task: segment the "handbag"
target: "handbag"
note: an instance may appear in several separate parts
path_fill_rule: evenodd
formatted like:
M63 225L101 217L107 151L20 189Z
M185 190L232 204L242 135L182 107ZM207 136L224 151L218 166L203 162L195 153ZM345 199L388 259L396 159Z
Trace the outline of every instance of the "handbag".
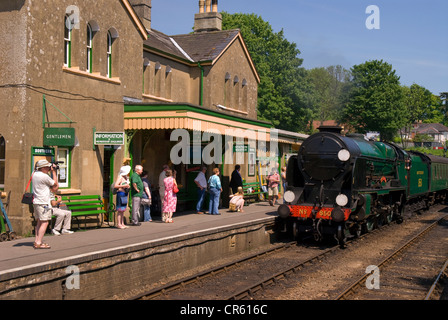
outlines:
M128 201L128 196L121 196L120 199L121 197L120 201L121 199L121 205L127 205Z
M179 191L178 187L176 186L178 185L174 185L173 189L173 193L177 194Z
M141 204L143 205L147 205L150 206L151 204L151 199L146 198L142 198L141 200Z
M32 180L32 179L34 172L33 172L25 190L25 192L22 197L21 203L26 204L33 204L33 197L34 199L33 193L28 193L27 191L29 187Z

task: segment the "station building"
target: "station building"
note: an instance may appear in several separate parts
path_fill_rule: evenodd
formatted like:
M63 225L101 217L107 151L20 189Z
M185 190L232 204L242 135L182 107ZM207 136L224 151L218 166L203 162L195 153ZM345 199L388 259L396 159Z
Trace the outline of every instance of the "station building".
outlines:
M199 1L199 13L194 16L194 33L170 36L151 28L151 0L99 0L94 3L83 0L50 0L44 1L17 0L0 3L0 109L3 115L0 119L0 190L11 193L9 216L17 233L26 234L32 231L32 217L29 206L19 203L32 173L35 162L43 158L60 162L59 179L61 194L98 194L110 200L110 187L123 163L142 164L154 189L158 188L158 177L165 163L177 171L177 182L182 185L178 203L185 209L196 194L193 180L201 165L207 165L210 173L217 165L221 170L222 180L226 182L236 164L241 164L243 177L247 182L258 181L271 164L263 160L276 158L277 167L283 166L287 155L296 151L304 135L273 129L271 123L257 120L257 94L260 78L239 30L222 31L217 0ZM186 143L191 146L189 154L179 152L183 161L173 161L173 150ZM213 156L213 162L204 161L204 153ZM210 151L210 145L222 147ZM226 157L228 150L235 151Z

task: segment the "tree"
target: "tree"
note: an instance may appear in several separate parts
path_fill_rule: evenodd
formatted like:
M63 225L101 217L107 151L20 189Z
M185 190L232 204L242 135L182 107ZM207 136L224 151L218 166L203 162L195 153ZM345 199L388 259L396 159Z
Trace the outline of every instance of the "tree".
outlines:
M332 66L325 68L314 68L309 71L309 75L315 91L315 98L317 101L317 106L316 119L320 121L331 120L337 119L346 99L346 94L349 87L350 75L350 71L343 68L343 67L339 65L337 66Z
M373 60L352 67L352 73L351 88L349 94L349 100L342 112L341 120L345 123L347 123L360 133L365 133L369 131L379 131L383 140L391 140L396 134L408 121L404 100L404 93L399 81L400 79L396 74L391 65L381 60Z
M315 104L313 100L312 89L307 70L301 67L303 60L299 58L300 52L296 44L285 40L283 29L279 32L274 32L270 24L257 15L253 14L230 14L226 12L222 12L224 30L235 29L240 29L242 35L256 67L261 79L258 91L258 119L271 121L276 128L298 132L305 130L313 117Z
M425 121L429 119L432 120L435 115L431 106L433 102L433 97L432 93L428 90L414 83L414 84L409 87L403 87L404 99L405 106L407 111L408 119L406 126L402 128L401 132L403 146L406 147L406 143L403 138L404 134L409 137L412 128L412 124L420 120Z

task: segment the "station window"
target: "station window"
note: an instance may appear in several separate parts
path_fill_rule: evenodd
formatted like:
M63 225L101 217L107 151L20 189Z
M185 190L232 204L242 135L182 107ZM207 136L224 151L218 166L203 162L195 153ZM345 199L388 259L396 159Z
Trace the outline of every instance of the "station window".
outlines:
M107 34L107 77L111 78L112 76L112 36L110 32L110 30Z
M6 152L5 144L5 139L0 134L0 189L2 189L4 188L5 180L5 167L6 155L5 157Z
M71 50L72 30L72 23L69 16L67 15L65 16L64 25L64 66L71 68Z
M57 155L57 161L61 162L59 165L58 175L58 179L59 187L62 188L68 188L70 183L70 149L68 148L58 148Z
M89 23L87 26L87 37L86 41L87 45L87 69L86 67L87 72L92 73L92 59L93 51L92 53L93 43L93 33L92 28Z

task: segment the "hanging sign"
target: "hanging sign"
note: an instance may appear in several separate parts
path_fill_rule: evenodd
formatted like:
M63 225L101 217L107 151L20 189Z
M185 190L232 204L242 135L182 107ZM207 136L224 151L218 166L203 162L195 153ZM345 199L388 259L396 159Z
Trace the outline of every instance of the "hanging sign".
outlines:
M52 146L69 147L73 147L75 144L75 128L44 128L44 132L43 143L44 146Z
M125 133L123 132L94 132L94 145L124 145L125 139Z

